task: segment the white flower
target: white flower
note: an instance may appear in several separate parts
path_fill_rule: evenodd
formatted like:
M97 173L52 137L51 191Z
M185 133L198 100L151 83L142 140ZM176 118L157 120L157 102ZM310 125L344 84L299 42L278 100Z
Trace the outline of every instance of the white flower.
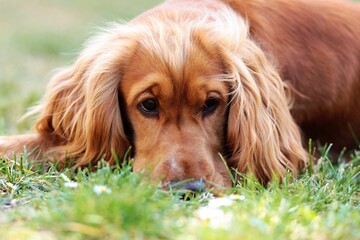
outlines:
M236 194L235 195L233 194L229 196L229 199L233 200L237 200L244 201L246 199L245 196Z
M229 226L230 226L233 217L231 213L227 213L222 210L223 209L217 208L211 208L207 206L206 207L202 207L200 208L196 211L196 215L200 221L204 222L204 221L208 223L210 227L215 229L220 228L225 228Z
M12 189L13 190L17 190L18 188L18 186L13 184L9 182L6 182L6 186Z
M216 209L214 208L219 208L223 207L230 206L233 204L233 200L232 200L228 198L220 197L222 198L219 198L211 199L208 204L208 207L211 208Z
M241 195L229 195L231 196L210 199L207 206L204 206L198 209L195 213L196 219L198 219L199 223L206 223L211 228L217 229L218 228L226 228L230 226L233 220L233 216L231 211L226 211L226 207L229 207L233 205L235 201L241 201L245 200L245 197Z
M72 181L67 181L69 182L65 182L64 185L65 187L70 188L76 188L80 185L76 182Z
M196 214L199 218L201 220L218 219L223 217L224 213L224 211L220 209L214 209L207 207L202 207L197 210Z
M65 174L61 173L60 175L64 180L65 182L69 182L70 180Z
M103 185L96 185L93 187L93 191L98 195L103 194L101 193L106 193L110 194L112 192L111 189L110 189L107 187Z

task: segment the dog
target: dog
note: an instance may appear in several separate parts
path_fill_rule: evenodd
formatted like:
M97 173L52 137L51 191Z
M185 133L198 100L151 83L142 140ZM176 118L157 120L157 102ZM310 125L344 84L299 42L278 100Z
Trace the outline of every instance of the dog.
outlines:
M239 173L251 173L264 185L275 178L280 180L290 171L296 176L309 162L307 143L309 138L324 144L333 142L335 150L345 147L352 149L358 146L354 137L360 134L360 5L353 2L337 0L169 0L124 24L115 24L90 40L74 64L58 73L51 79L42 102L35 110L39 117L35 126L36 132L28 135L6 136L0 138L0 152L5 155L22 152L24 145L35 156L46 161L73 162L74 167L93 165L102 158L113 164L115 156L123 157L130 146L133 146L134 172L148 171L154 180L164 183L175 184L187 179L192 181L182 184L181 188L197 191L214 186L229 187L233 184L228 169L233 169Z

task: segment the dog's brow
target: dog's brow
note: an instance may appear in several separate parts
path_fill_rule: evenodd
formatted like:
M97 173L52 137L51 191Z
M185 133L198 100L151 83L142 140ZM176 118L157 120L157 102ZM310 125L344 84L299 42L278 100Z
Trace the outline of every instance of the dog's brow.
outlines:
M128 96L129 101L132 102L140 96L138 95L140 95L148 91L152 88L156 86L160 86L163 82L162 78L163 79L167 77L163 75L156 73L152 73L147 75L141 79L138 79L139 83L136 84L136 87L130 89Z
M218 78L212 76L210 77L203 78L207 81L205 82L199 86L199 89L206 89L206 90L208 94L213 93L220 96L220 97L224 98L227 92L228 92L227 85L222 81L218 81Z

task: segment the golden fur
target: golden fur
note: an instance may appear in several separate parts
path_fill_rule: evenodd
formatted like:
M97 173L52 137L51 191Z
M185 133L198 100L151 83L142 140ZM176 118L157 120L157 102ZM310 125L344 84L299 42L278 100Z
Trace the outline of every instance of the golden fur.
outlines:
M170 0L125 24L114 24L103 33L90 40L74 64L55 75L49 85L42 103L35 111L39 116L34 134L0 138L0 153L20 152L25 145L47 160L60 160L63 164L73 158L76 168L103 158L112 163L115 155L122 157L130 146L134 147L134 171L150 170L153 177L166 183L188 179L203 179L221 186L231 186L231 181L219 154L224 156L229 166L242 173L250 171L264 184L275 177L281 178L288 170L296 174L308 163L308 156L303 144L300 126L305 134L305 142L308 137L352 148L356 144L347 128L349 123L353 133L360 135L360 36L360 6L346 1L277 0ZM157 106L156 111L144 112L143 103L149 99L154 100ZM214 102L216 106L207 111Z

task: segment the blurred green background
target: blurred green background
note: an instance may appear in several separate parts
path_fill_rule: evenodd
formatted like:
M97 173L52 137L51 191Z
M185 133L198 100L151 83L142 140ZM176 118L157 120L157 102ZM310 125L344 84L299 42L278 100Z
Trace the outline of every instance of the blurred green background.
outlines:
M81 49L82 44L87 38L95 33L99 27L104 26L109 22L124 20L129 20L140 13L158 4L162 0L103 0L99 1L91 0L0 0L0 135L22 133L30 130L32 123L31 119L21 122L19 120L29 107L39 101L44 91L54 69L71 64Z
M39 101L51 76L52 70L71 64L81 49L82 43L90 36L94 34L99 27L104 26L109 22L123 20L129 20L140 13L162 2L162 0L35 0L0 0L0 135L22 133L30 130L32 123L31 119L21 122L19 120L29 107Z

